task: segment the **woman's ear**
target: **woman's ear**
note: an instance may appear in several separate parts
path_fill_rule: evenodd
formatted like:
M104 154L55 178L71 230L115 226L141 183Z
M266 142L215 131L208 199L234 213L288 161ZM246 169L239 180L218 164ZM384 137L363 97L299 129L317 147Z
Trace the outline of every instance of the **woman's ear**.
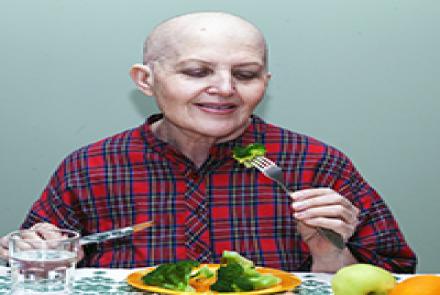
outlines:
M266 75L267 80L269 81L271 79L272 75L272 73L271 72L267 72Z
M131 67L130 71L130 75L132 79L136 85L138 89L148 96L153 96L153 74L151 69L148 65L136 64Z
M265 87L267 87L270 80L272 76L273 75L269 72L268 71L265 75Z

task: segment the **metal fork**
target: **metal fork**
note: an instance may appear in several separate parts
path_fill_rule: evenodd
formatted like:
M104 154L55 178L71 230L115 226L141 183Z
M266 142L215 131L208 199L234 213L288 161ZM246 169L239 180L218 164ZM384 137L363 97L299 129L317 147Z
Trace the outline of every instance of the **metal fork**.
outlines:
M289 190L284 182L282 170L279 166L269 159L263 156L258 156L253 159L249 162L252 166L256 168L265 175L265 176L274 181L290 196L291 191ZM318 227L317 230L318 232L335 246L340 249L344 249L345 245L344 241L341 235L332 230L325 228Z

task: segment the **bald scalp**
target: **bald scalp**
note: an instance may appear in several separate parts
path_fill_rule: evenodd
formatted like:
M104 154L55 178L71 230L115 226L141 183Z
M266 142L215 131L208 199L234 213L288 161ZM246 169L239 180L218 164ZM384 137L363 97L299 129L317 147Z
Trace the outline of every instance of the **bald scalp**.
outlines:
M263 53L264 65L267 66L267 46L263 35L259 29L244 19L234 15L222 12L197 12L174 17L161 23L155 27L144 43L143 62L145 65L150 64L155 61L159 61L173 55L177 54L179 49L179 44L186 41L186 38L199 34L224 34L234 36L242 32L246 32L246 37L250 42L254 42L257 46L261 46Z

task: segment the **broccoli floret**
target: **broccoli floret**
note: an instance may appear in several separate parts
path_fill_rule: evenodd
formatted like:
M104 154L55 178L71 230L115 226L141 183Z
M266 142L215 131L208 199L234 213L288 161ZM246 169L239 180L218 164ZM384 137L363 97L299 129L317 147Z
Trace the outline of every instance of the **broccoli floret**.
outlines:
M244 272L243 268L240 264L232 262L228 264L220 266L220 267L217 271L217 281L211 286L211 290L219 292L230 292L239 291L234 289L234 283L237 278L241 277Z
M247 168L252 167L252 165L248 163L253 159L258 156L264 156L266 152L266 149L264 145L259 143L252 143L254 144L250 144L245 147L239 146L234 147L233 150L233 158L237 160L239 163L244 164Z
M231 282L223 280L217 280L214 284L210 286L210 289L214 291L221 292L233 292L235 291L231 283Z
M217 281L211 286L211 290L219 292L232 292L249 291L271 287L281 282L279 278L270 274L261 274L256 270L253 262L243 257L236 252L230 251L224 251L221 260L223 264L217 271Z
M249 278L244 275L241 276L235 280L234 279L233 287L235 291L250 291L255 290L253 283Z
M174 290L183 291L194 291L194 289L189 285L189 281L191 274L193 268L200 266L199 262L190 260L187 260L174 263L169 263L160 265L155 269L142 277L142 281L146 284Z
M254 263L250 260L242 256L238 253L234 251L223 251L223 254L221 259L221 263L224 264L236 263L242 266L244 270L254 267Z
M269 274L261 274L258 276L248 277L249 282L251 283L254 289L254 290L267 288L278 284L281 282L281 279L273 275Z
M191 278L206 279L213 277L216 274L207 266L203 266L203 267L196 271L195 273L191 274Z

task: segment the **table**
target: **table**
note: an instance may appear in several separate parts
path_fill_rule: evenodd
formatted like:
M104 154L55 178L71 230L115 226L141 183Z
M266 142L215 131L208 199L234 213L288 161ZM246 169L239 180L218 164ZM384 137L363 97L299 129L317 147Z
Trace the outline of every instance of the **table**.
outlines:
M93 268L80 268L75 270L75 279L73 295L98 295L145 294L144 292L140 292L126 284L125 279L129 273L133 272L133 269L115 269ZM331 274L319 273L301 273L293 273L302 280L302 284L292 292L286 293L293 295L329 295L333 294L330 286ZM0 267L0 295L5 295L9 293L11 284L10 271L8 267ZM396 275L396 279L400 280L408 275Z

